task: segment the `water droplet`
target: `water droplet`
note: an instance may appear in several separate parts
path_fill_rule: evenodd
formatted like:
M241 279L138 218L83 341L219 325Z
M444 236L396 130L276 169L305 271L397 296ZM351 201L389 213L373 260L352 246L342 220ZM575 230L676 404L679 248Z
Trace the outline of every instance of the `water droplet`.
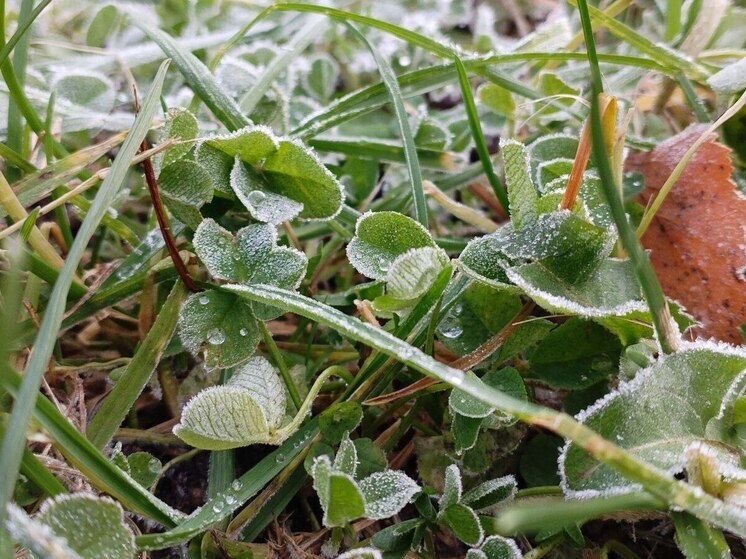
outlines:
M281 463L284 462L285 458L284 454L280 453L276 455L276 461L277 463Z
M263 192L257 190L253 190L248 194L248 198L249 202L255 205L260 204L266 199L266 194Z
M227 505L229 505L229 506L234 504L237 502L236 498L231 495L226 495L225 500Z
M239 330L239 334L243 337L244 337L248 334L248 330L246 328L242 328Z
M219 513L222 511L223 505L221 501L218 501L213 504L212 509L215 513Z
M379 260L379 269L383 272L387 272L389 269L389 263L387 259L383 258L382 258L380 259Z
M235 491L239 491L242 487L242 483L238 480L234 480L231 484L231 489Z
M447 324L442 328L440 332L442 336L449 339L453 339L457 338L463 334L463 327L456 323L452 324Z
M204 295L199 298L199 300L200 304L205 305L209 303L209 297L205 295Z
M452 311L453 315L458 316L462 315L463 309L463 305L460 303L456 303L454 306Z
M212 328L207 333L207 341L212 345L220 345L225 342L226 336L224 330L221 328Z

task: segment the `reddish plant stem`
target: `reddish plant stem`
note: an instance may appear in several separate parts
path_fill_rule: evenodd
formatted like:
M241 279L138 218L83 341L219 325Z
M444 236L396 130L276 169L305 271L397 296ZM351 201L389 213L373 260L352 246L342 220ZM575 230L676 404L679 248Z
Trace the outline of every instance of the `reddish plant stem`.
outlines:
M189 290L193 292L197 292L201 291L193 280L180 256L170 228L169 223L160 196L157 182L153 166L149 157L142 162L145 178L153 205L158 223L170 257L179 276ZM141 152L149 150L147 139L144 139L141 145Z

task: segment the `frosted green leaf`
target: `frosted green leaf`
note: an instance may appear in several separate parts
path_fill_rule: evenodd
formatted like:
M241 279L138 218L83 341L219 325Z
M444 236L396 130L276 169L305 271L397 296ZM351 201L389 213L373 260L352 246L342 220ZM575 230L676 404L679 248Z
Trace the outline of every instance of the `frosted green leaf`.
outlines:
M555 190L550 186L558 185L563 192L566 182L566 178L569 174L574 163L572 159L566 158L558 158L550 160L544 161L538 164L536 175L537 186L540 192L545 193ZM558 183L552 183L557 179Z
M687 559L728 559L732 557L730 548L722 532L690 514L683 512L672 512L671 517L674 523L676 544Z
M556 74L546 72L541 74L539 81L539 91L547 97L555 97L557 102L567 106L571 105L575 102L580 90L569 85ZM545 110L552 112L560 109L555 106L548 106Z
M498 418L505 421L512 420L510 417L500 412L458 389L453 389L449 397L449 407L452 413L473 418L484 418L496 412ZM527 395L522 377L513 367L506 367L502 369L489 371L481 379L484 383L523 401L527 401ZM477 376L470 371L464 374Z
M497 535L493 535L486 538L479 549L484 555L485 559L521 559L523 555L514 540ZM470 558L467 553L467 559L472 559Z
M82 559L69 545L65 537L57 536L48 526L33 518L29 517L23 509L11 502L7 508L8 518L6 522L6 526L11 539L30 550L32 557L37 557L41 559Z
M286 196L272 192L263 176L243 163L237 158L230 175L230 184L233 191L244 206L248 209L252 216L259 221L274 224L279 224L297 217L303 209L304 205Z
M286 197L304 206L299 217L311 220L328 220L334 218L341 210L344 200L343 186L310 149L297 140L279 140L279 150L266 157L261 170L272 192Z
M221 450L234 448L254 443L262 443L268 438L269 426L264 411L249 392L238 387L226 385L207 388L198 394L183 408L180 423L174 427L173 433L190 445L199 448L211 450Z
M364 497L365 505L365 517L371 519L381 519L390 517L396 514L411 500L414 495L420 491L420 487L404 473L397 471L387 470L380 472L374 473L359 482L359 487Z
M261 126L249 126L229 134L209 137L204 140L205 144L222 152L232 161L237 158L250 165L255 165L277 151L279 147L278 140L269 128Z
M464 494L461 500L462 503L467 505L479 512L486 511L498 504L502 502L513 498L517 489L517 484L516 480L512 474L504 477L488 480L476 486Z
M441 342L449 349L461 355L471 352L504 327L514 317L521 307L520 297L512 290L498 290L479 282L472 282L462 293L456 302L443 317L439 323L436 331Z
M435 150L445 150L452 138L452 134L449 129L431 117L425 116L420 122L414 135L414 139L416 146L423 148L427 148Z
M196 395L183 409L180 422L172 432L192 446L212 450L222 450L256 443L279 444L278 431L284 416L286 399L284 386L275 369L267 360L261 357L253 357L235 372L226 385L208 388Z
M260 356L254 356L233 373L226 386L235 386L247 391L263 410L270 430L277 428L281 423L285 415L286 390L276 368L266 359Z
M717 424L728 411L723 405L732 386L738 385L746 367L746 351L731 346L699 342L685 345L681 351L661 358L651 366L637 373L633 380L620 385L619 389L611 393L577 416L579 420L609 440L626 449L638 458L672 474L681 472L685 465L685 449L694 442L710 437L708 425ZM568 495L595 495L638 490L640 486L631 483L610 467L597 462L576 445L572 444L564 448L559 461L563 488Z
M536 218L536 207L538 195L531 179L529 165L528 152L524 145L514 140L507 140L501 143L501 151L504 162L504 169L511 215L511 221L515 229L519 229Z
M451 432L453 436L455 449L458 454L462 453L473 448L476 444L484 419L467 417L459 414L454 414L452 419L451 428Z
M92 73L67 74L55 82L54 86L57 96L57 103L80 107L92 112L101 113L107 113L111 111L114 105L115 95L113 87L109 79L102 74Z
M746 88L746 59L741 58L737 61L726 66L711 76L707 81L710 87L717 92L724 95L729 95L738 93L742 91Z
M129 475L143 487L150 487L157 477L161 470L162 465L160 460L148 452L140 451L130 454L126 457Z
M439 516L439 520L444 523L451 529L458 539L469 545L478 545L482 540L484 536L484 532L481 524L475 512L469 507L463 504L458 503L449 506L440 512Z
M449 262L448 255L440 248L425 247L411 249L397 257L391 264L386 276L387 288L387 293L396 299L407 300L418 298L428 290L438 275Z
M162 133L162 138L176 140L178 143L167 149L158 160L160 167L164 167L169 164L179 160L189 153L193 146L193 142L197 137L199 133L199 125L197 119L191 112L186 109L180 108L173 108L168 111Z
M358 465L358 459L356 445L349 439L349 433L346 433L341 441L333 463L333 468L355 478Z
M443 491L438 503L439 507L441 510L446 508L461 501L462 493L462 483L461 474L459 468L456 464L451 464L445 469L444 476L444 482Z
M362 492L352 477L348 475L334 470L328 456L322 455L315 459L312 468L313 486L317 493L324 513L322 521L325 527L343 526L352 521L365 515L365 504Z
M436 247L435 243L426 229L416 221L398 212L385 211L361 215L356 224L355 236L347 246L347 255L350 262L357 271L366 276L375 279L386 279L390 268L398 256L413 248Z
M213 147L204 142L200 142L195 149L194 155L195 161L201 165L210 175L213 181L215 190L224 196L228 196L234 194L231 185L231 173L236 159Z
M473 548L468 550L465 559L488 559L486 555L481 549Z
M379 550L375 548L369 547L363 547L350 550L338 556L337 559L383 559L383 556Z
M515 286L508 277L505 270L512 265L511 260L504 251L504 242L505 232L499 230L494 234L471 240L459 257L458 263L459 267L465 274L478 281L498 290L508 290L520 294L520 289Z
M622 316L637 312L647 312L647 307L643 300L640 288L630 262L626 260L608 259L602 262L598 268L582 281L573 283L563 280L541 263L537 262L512 268L507 271L507 276L530 297L544 308L553 312L575 314L588 317L605 317Z
M568 159L574 161L578 145L578 137L571 134L545 134L533 142L529 145L530 156L531 176L535 179L537 186L541 184L538 174L539 165L543 162L560 159Z
M179 319L179 336L185 348L195 354L203 353L206 365L210 368L224 368L238 365L251 357L261 337L255 316L250 305L236 295L220 291L215 290L194 294L188 299L182 308Z
M158 177L158 184L159 190L168 209L180 221L193 228L198 226L202 218L199 209L202 205L212 200L214 187L210 174L198 163L188 160L179 160L164 166Z
M307 260L306 255L296 249L277 245L277 233L275 227L268 224L253 224L239 230L234 236L211 219L205 219L196 230L193 241L196 253L214 277L228 281L246 284L267 284L290 289L297 289L306 273Z
M326 54L317 54L311 58L308 71L302 75L302 81L304 89L311 95L322 102L327 102L334 92L336 88L336 84L340 73L338 63L330 56Z
M458 389L453 389L449 397L449 407L453 413L472 418L483 418L489 416L495 409L470 395ZM463 373L475 379L478 378L471 370Z
M135 537L125 523L123 511L119 504L108 498L101 498L91 495L78 493L73 495L62 495L45 502L35 520L49 527L54 535L67 541L68 547L75 552L80 559L132 559L135 553Z

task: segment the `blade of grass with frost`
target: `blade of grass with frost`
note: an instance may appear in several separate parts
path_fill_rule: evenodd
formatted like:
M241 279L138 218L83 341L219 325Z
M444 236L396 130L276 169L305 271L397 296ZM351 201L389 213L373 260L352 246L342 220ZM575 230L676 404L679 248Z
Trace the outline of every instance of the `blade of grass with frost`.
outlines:
M26 427L36 400L40 382L54 348L64 312L67 295L78 265L102 217L111 204L129 169L129 162L136 154L142 140L150 127L151 120L157 106L168 64L164 61L158 72L127 139L124 143L109 173L100 188L86 217L78 230L75 241L71 247L64 265L54 286L30 356L20 391L14 402L7 429L0 448L0 471L4 473L0 486L0 525L4 522L6 507L12 496L25 442Z
M464 106L466 112L469 125L475 144L476 149L486 175L495 194L503 208L509 214L509 206L508 197L504 187L500 182L494 170L493 164L487 147L485 138L482 130L476 105L472 94L471 87L466 69L462 61L457 57L454 62L458 75Z
M403 145L405 157L409 175L414 206L415 219L426 228L428 227L428 220L426 200L422 183L422 175L407 112L404 105L396 76L388 62L382 57L380 53L354 25L348 24L349 27L363 44L369 49L377 64L381 78L389 93L393 106Z
M406 163L406 150L402 144L374 138L362 137L358 138L327 136L326 135L307 140L307 144L318 151L325 152L333 152L396 163ZM452 167L456 159L455 153L427 148L415 147L416 155L418 161L422 167L438 170L447 170Z
M277 77L289 64L303 52L313 40L324 33L326 26L326 21L321 16L312 17L305 23L301 32L296 34L290 42L282 48L280 54L274 57L265 70L263 74L240 101L240 107L247 114L251 114L254 110Z
M50 437L72 467L78 470L99 490L109 494L121 502L128 509L152 519L168 527L174 526L184 516L153 495L126 474L91 444L62 414L50 400L38 392L35 399L34 419L38 424ZM18 395L23 377L4 363L0 363L0 385L9 392Z
M438 361L402 340L383 330L298 293L266 285L227 285L223 288L244 298L283 308L331 328L344 336L365 344L425 375L436 378L472 396L481 402L511 415L522 421L545 428L577 444L599 461L611 466L627 478L640 484L652 495L675 507L686 511L721 528L746 537L746 510L718 499L685 482L674 479L664 472L641 461L622 448L617 446L565 413L517 399L486 385L476 377L471 377Z
M666 66L669 74L673 76L683 73L692 78L699 79L709 76L710 72L705 68L679 52L662 44L657 44L624 24L606 14L593 6L589 6L590 17L608 29L613 35ZM567 0L572 6L579 6L579 0Z
M143 389L156 367L161 356L172 336L177 323L182 304L186 298L187 291L182 282L177 282L158 313L155 321L122 375L111 391L105 398L90 422L86 431L88 438L97 448L102 449L112 437Z
M663 353L671 353L679 346L680 336L678 329L671 316L662 288L648 257L628 219L606 152L599 102L599 97L603 92L602 80L596 52L593 31L586 0L578 0L578 4L592 79L591 110L592 151L596 160L603 190L624 246L628 253L651 314L660 346Z
M250 120L243 114L232 98L228 96L218 84L213 75L203 63L166 33L136 20L132 20L134 24L142 30L150 39L154 41L173 62L188 84L215 115L231 132L252 124Z

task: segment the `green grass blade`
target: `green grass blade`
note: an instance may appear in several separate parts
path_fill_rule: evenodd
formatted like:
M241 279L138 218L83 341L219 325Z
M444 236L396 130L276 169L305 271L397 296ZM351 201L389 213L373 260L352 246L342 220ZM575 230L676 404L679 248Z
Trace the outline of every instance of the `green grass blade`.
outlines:
M171 59L188 84L215 115L229 130L234 131L251 124L250 120L243 114L236 103L225 92L218 84L213 75L205 65L190 52L182 48L172 37L160 30L137 21L133 22L152 40L161 48L165 55Z
M648 257L627 217L623 203L605 149L598 96L603 92L602 80L597 57L591 21L586 0L578 0L578 2L592 77L591 112L592 149L598 168L604 193L625 249L628 253L652 316L658 340L663 352L670 353L678 347L680 337L677 327L671 317L662 288Z
M396 77L390 65L381 55L378 51L356 27L349 25L362 43L369 49L377 64L381 78L389 93L393 106L403 145L405 157L411 185L411 190L414 203L414 209L415 219L426 228L428 227L428 217L426 200L422 183L422 176L412 131Z
M43 0L28 13L19 13L19 18L23 19L11 37L3 46L0 50L0 65L4 62L18 43L24 36L29 28L45 8L50 4L52 0ZM24 2L24 4L32 4L32 2Z
M87 437L99 449L103 448L112 437L149 380L174 332L182 304L188 293L182 282L177 282L160 310L154 323L121 377L103 401L87 428Z
M469 125L475 144L477 152L485 173L495 194L505 211L509 213L509 204L507 194L504 187L496 175L479 119L476 105L472 94L471 87L466 69L460 58L455 58L455 66L457 71L465 109Z
M128 171L130 161L138 151L141 142L148 130L157 105L168 65L164 62L159 70L128 137L98 192L91 208L79 229L54 287L27 366L22 385L16 398L0 450L0 471L4 472L0 486L0 521L4 521L7 504L11 499L24 448L26 428L37 397L40 382L52 354L65 309L66 299L78 265L94 232L118 191Z
M331 152L340 153L351 156L396 163L406 163L407 149L400 144L386 141L376 138L358 137L352 138L329 136L321 136L308 140L306 144L321 152ZM451 152L446 152L428 148L416 147L416 158L422 167L441 171L449 169L453 164L457 156Z

